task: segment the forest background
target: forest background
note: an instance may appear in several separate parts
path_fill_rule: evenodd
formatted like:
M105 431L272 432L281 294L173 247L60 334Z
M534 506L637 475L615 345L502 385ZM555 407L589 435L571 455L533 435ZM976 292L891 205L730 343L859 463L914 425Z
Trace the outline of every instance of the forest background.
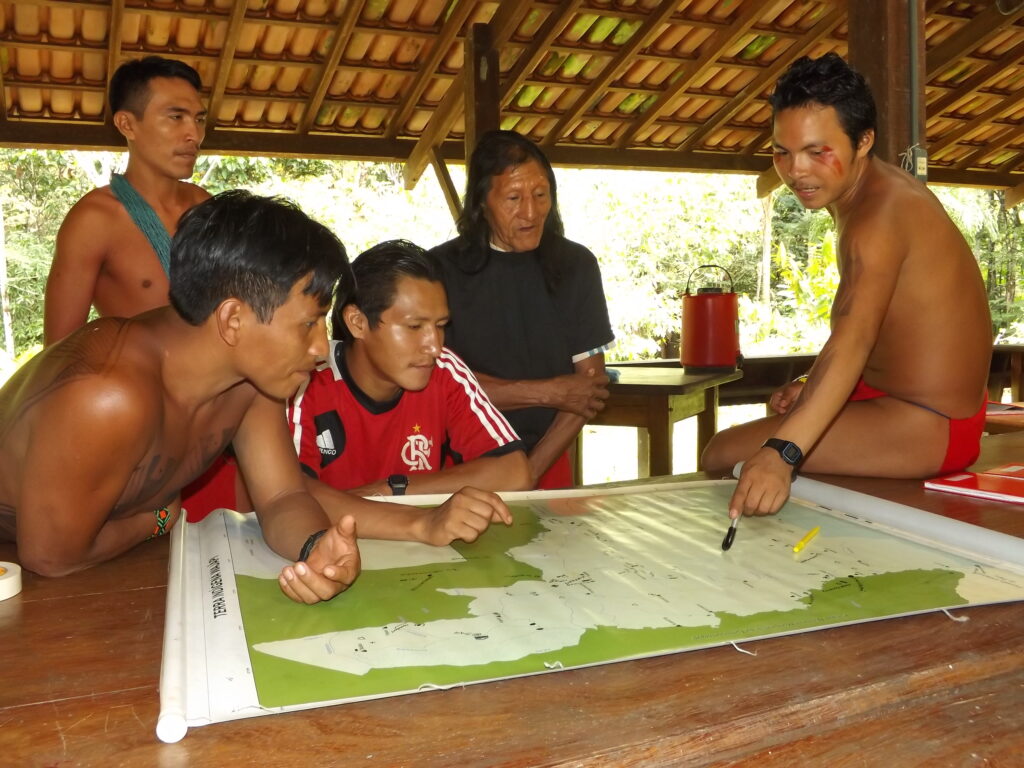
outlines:
M691 272L700 264L716 264L728 269L740 298L741 349L746 356L816 352L827 337L829 309L838 279L834 256L834 230L827 212L806 212L787 190L758 201L753 176L573 169L556 169L559 205L568 237L590 247L600 263L617 345L609 357L618 360L670 357L677 354L682 295ZM429 171L412 192L403 189L399 164L203 155L192 180L214 193L237 187L288 197L339 235L351 258L382 239L407 238L427 248L454 237L455 227L435 178ZM105 184L127 159L123 153L19 150L0 150L0 289L3 323L0 381L40 346L42 338L43 295L57 231L70 206L91 188ZM972 246L987 286L996 341L1024 342L1024 302L1018 295L1024 226L1020 207L1004 210L1002 191L941 187L932 187ZM464 187L463 166L451 166L456 188ZM694 276L695 286L721 272L704 269Z

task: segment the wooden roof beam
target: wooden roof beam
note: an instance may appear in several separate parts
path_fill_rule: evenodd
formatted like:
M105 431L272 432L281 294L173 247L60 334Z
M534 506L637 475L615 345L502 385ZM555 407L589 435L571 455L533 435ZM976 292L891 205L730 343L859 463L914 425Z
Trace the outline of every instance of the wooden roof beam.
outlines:
M222 51L219 60L208 106L207 135L216 130L216 125L228 80L233 63L239 35L248 5L248 0L234 0Z
M413 189L431 159L431 149L444 141L463 108L463 96L465 85L463 69L451 82L447 91L431 117L409 155L403 168L403 181L406 189ZM531 0L503 0L491 20L492 39L494 48L500 50L515 32L524 13L531 4Z
M833 9L809 29L800 43L794 43L759 75L717 111L699 128L688 136L679 148L684 151L695 147L707 136L721 127L737 113L762 93L791 63L804 54L806 50L828 35L846 19L846 0L840 0Z
M304 113L297 132L301 134L308 134L320 109L336 71L337 66L351 37L353 29L362 12L366 0L354 0L346 5L344 14L337 24L330 50L323 64L318 81Z
M587 86L571 108L562 115L540 143L545 146L550 146L556 143L567 129L575 123L598 94L618 77L623 67L627 65L637 52L646 47L660 30L662 26L675 12L679 4L678 0L662 0L656 11L650 11L648 16L629 40L620 48L611 61L607 63L598 76Z
M712 34L704 43L700 55L694 60L685 64L677 70L678 76L674 81L621 138L617 143L620 148L628 147L638 134L654 123L677 97L684 91L738 38L747 33L749 29L769 9L762 3L745 3L735 17L730 19L729 26Z
M470 14L475 8L475 3L468 0L461 0L442 27L412 84L397 110L390 118L385 135L389 139L395 138L408 119L439 65Z
M984 146L980 147L956 163L954 167L961 170L969 168L975 163L980 161L984 157L1003 149L1015 141L1019 140L1024 134L1024 129L1017 127L1010 127L1001 134L997 141L988 143Z
M110 81L119 64L121 44L121 33L123 16L125 4L125 0L113 0L110 9L107 55L105 95L109 93ZM104 100L103 121L112 125L112 116L109 99L105 96Z
M991 122L996 118L1015 109L1024 99L1024 86L1004 101L999 101L993 106L981 113L973 117L958 128L928 144L929 154L935 155L944 149L952 145L973 132Z
M947 66L968 54L983 40L999 27L1011 24L1024 16L1024 4L1005 16L999 9L1000 2L993 2L986 8L948 38L926 53L926 81L940 74Z
M767 197L772 192L784 184L773 164L757 176L756 185L756 192L759 199Z
M584 0L563 0L556 8L552 8L547 17L535 34L532 44L522 51L507 76L500 84L499 101L503 107L513 97L530 73L534 72L543 58L549 54L551 45L561 33L572 15L582 4Z
M1024 56L1024 42L1021 42L990 63L981 68L958 87L946 94L927 106L929 115L935 117L939 116L993 81L1001 77L1004 69L1014 64Z
M1004 208L1007 210L1014 207L1023 201L1024 201L1024 182L1014 187L1006 190L1004 198Z

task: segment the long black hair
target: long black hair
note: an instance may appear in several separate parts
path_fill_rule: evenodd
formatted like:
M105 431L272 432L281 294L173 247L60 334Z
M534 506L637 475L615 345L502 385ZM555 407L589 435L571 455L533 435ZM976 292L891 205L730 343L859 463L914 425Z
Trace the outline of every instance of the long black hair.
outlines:
M486 219L486 201L494 177L510 169L531 161L537 162L546 174L550 189L551 208L545 221L542 237L536 253L542 267L548 292L553 292L558 283L561 271L557 257L552 247L553 243L564 237L564 227L558 210L556 181L551 164L538 146L525 137L513 131L498 130L485 133L480 139L470 158L462 213L457 223L459 242L455 263L462 271L471 274L481 271L487 264L491 234L490 227Z

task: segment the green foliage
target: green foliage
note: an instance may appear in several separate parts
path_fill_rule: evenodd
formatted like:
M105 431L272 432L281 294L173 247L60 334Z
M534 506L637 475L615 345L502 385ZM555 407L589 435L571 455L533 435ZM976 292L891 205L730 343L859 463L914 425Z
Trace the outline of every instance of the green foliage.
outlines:
M834 233L828 232L818 244L807 246L807 259L802 262L790 254L784 243L780 243L774 254L774 261L778 268L779 283L775 291L775 300L772 304L757 303L744 296L740 301L741 349L748 355L777 353L780 348L788 352L815 353L823 346L830 332L829 320L832 301L839 284L839 275L836 261Z

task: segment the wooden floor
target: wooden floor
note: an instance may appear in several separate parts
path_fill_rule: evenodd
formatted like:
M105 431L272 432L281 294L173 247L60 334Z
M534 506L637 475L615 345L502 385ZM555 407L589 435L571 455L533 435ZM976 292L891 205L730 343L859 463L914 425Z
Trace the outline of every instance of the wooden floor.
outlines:
M168 543L158 539L115 561L70 578L48 580L26 575L23 594L0 603L0 763L12 766L312 766L664 766L697 765L776 766L1021 766L1024 762L1024 603L956 610L961 622L933 613L744 644L756 657L725 647L572 671L193 728L181 743L164 746L155 739ZM923 491L918 483L861 479L843 484L1024 537L1024 509ZM980 467L1024 457L1024 433L989 437ZM11 560L14 547L0 544L0 559Z

